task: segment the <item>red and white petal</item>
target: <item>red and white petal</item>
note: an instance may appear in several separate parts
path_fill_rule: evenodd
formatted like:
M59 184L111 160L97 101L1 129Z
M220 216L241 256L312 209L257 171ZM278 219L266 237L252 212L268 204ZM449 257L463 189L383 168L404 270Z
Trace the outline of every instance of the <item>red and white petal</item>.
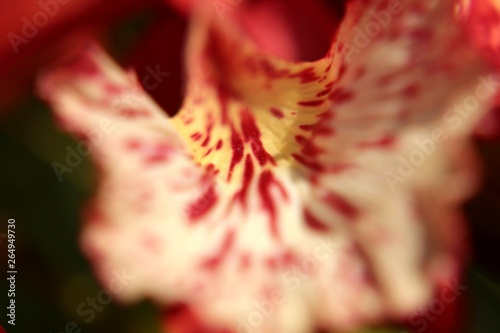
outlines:
M467 136L492 102L498 83L491 75L493 69L485 64L476 51L462 37L463 31L454 16L454 1L429 1L425 3L402 2L396 15L390 12L390 1L371 1L368 7L361 1L351 2L347 10L346 19L341 27L331 52L336 53L340 60L340 76L333 85L333 92L329 95L332 105L317 126L322 129L315 134L312 145L319 153L312 158L325 168L349 156L356 155L365 149L390 147L391 143L402 133L412 127L434 128L443 126L449 136ZM454 120L455 115L467 121ZM327 130L331 135L324 135Z
M89 144L95 162L101 174L98 191L86 214L86 222L82 238L83 249L93 261L101 281L115 291L119 291L121 299L135 299L140 295L156 293L151 286L168 281L179 281L192 269L193 255L200 256L203 249L197 240L200 234L187 232L189 228L185 222L183 208L196 199L199 189L211 180L206 172L194 164L186 146L167 117L142 90L133 73L126 73L94 45L89 45L79 58L43 75L39 83L40 94L52 104L58 120L65 129L74 133ZM168 268L155 256L161 252L179 253L169 257ZM116 276L123 274L135 277L125 284L116 286ZM187 233L186 243L192 247L178 252L179 243ZM164 291L176 293L175 287ZM173 272L165 277L165 271Z
M485 74L491 71L476 52L461 39L461 30L454 18L452 1L406 3L398 14L391 15L387 1L374 1L371 6L355 1L347 9L346 20L342 25L334 48L342 58L341 76L333 85L334 92L330 96L333 104L318 122L317 131L309 143L314 154L301 154L301 162L311 171L312 191L304 198L307 207L303 214L321 228L346 228L364 253L388 313L400 317L425 304L437 284L458 274L463 255L460 251L464 240L459 204L473 191L476 180L468 140L475 126L491 104L497 82ZM370 38L369 34L377 25L374 13L388 24L385 29L379 20L378 33ZM358 45L363 37L365 45ZM446 230L455 231L445 236Z
M437 284L456 277L466 253L464 246L465 239L461 216L457 208L457 201L463 200L462 191L471 192L476 184L469 165L471 156L464 156L464 149L458 141L433 148L432 155L426 156L414 146L415 140L424 141L431 135L427 130L408 131L397 145L398 149L379 151L372 150L358 155L349 160L349 167L327 171L315 176L312 189L304 199L305 210L304 214L320 231L343 230L351 237L363 256L374 285L379 292L386 313L397 318L407 315L427 302ZM416 150L423 156L422 165L402 164L400 159L408 160L409 155L412 161ZM397 173L399 165L406 167L404 176ZM447 188L450 193L442 193L442 188Z

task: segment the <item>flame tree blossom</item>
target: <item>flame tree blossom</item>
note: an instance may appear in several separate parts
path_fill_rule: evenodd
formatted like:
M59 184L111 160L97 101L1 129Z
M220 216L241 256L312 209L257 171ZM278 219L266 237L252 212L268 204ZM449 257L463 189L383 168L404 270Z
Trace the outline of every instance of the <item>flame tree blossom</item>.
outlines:
M75 59L46 70L39 79L38 93L52 105L59 124L84 141L103 122L113 127L98 145L90 147L99 177L97 192L86 210L81 245L102 283L124 302L148 297L167 309L177 309L183 314L165 322L173 331L240 332L312 332L317 329L346 330L406 317L429 302L434 291L458 277L466 254L463 218L459 206L477 186L476 160L469 141L476 124L493 103L482 82L494 82L492 68L466 39L455 17L454 0L405 1L353 0L347 5L346 13L325 56L316 61L292 61L268 54L256 46L231 18L222 22L200 2L199 8L193 8L186 52L186 95L181 109L171 118L146 94L132 70L124 71L98 46L90 42ZM465 105L471 99L475 104L458 127L450 128L447 115L455 105ZM401 166L401 158L413 160L415 167L410 174L387 177ZM128 283L118 291L110 284L117 272L128 273ZM387 25L378 24L373 13L386 13ZM366 43L359 43L361 32Z

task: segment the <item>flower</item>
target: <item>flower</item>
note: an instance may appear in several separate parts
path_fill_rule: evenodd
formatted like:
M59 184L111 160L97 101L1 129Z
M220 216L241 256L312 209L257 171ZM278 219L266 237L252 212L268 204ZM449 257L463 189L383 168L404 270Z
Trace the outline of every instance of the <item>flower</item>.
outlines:
M145 92L132 71L123 71L100 47L90 43L76 60L48 70L39 79L39 94L51 104L62 127L88 142L100 177L97 194L86 213L81 247L93 263L101 282L125 302L147 296L165 307L174 306L186 320L166 322L166 326L199 331L198 324L211 329L244 332L309 332L315 329L352 329L408 316L428 302L436 288L457 279L467 251L459 204L474 191L477 180L469 138L476 124L491 105L497 85L492 70L463 37L461 28L454 18L454 0L404 2L351 0L345 15L326 55L317 61L286 60L258 49L233 20L220 20L200 2L199 8L192 8L190 32L186 51L187 91L181 110L171 119ZM92 139L96 129L101 134L99 143Z

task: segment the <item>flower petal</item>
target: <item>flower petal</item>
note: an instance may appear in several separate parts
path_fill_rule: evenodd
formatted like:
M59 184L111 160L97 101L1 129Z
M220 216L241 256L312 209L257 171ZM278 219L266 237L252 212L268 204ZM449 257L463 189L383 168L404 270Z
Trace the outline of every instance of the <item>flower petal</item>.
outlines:
M156 258L152 253L166 251L175 254L181 236L190 230L183 222L183 213L177 207L185 207L194 200L199 188L209 180L203 171L194 164L186 146L165 114L143 90L132 72L125 73L95 45L90 45L77 60L50 71L42 76L39 85L39 93L54 106L58 121L65 129L76 134L90 149L101 175L97 196L87 210L85 231L82 237L82 246L89 257L94 260L97 272L104 284L110 283L110 278L120 270L130 272L132 265L141 265L143 269L127 273L137 277L130 282L119 296L123 299L133 299L140 295L154 292L142 283L145 279L179 281L188 273L182 265L193 261L189 256L190 250L183 251L176 257L171 257L170 270L177 273L165 278L161 270L165 267L155 262ZM185 238L193 245L198 244L196 232ZM177 235L168 242L162 242L169 235ZM196 245L190 253L203 250Z
M334 46L337 55L342 58L341 75L333 85L332 106L318 122L317 131L308 143L313 154L301 153L299 161L309 168L316 185L306 198L306 213L314 217L319 225L347 228L365 255L389 313L400 316L424 304L436 283L456 276L463 253L464 232L460 225L462 218L456 207L473 191L476 179L467 140L474 127L491 104L498 83L491 77L481 76L490 70L470 46L462 42L462 32L454 18L453 1L404 2L397 11L387 1L359 2L354 1L350 5ZM445 229L455 231L445 236ZM443 188L451 189L446 193L441 193Z

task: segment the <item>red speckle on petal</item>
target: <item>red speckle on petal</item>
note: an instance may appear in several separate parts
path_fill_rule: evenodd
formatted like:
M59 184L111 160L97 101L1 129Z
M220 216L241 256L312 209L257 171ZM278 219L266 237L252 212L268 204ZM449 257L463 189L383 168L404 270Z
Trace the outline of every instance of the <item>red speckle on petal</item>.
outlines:
M416 96L419 92L419 86L415 84L411 85L410 85L402 89L402 93L404 97L409 98L411 98L416 97Z
M316 124L311 124L309 125L300 125L299 128L305 131L311 131L318 125Z
M271 221L270 222L271 232L274 237L278 238L278 229L276 217L277 213L275 203L271 194L271 189L273 185L280 191L281 195L284 199L288 200L288 196L283 186L280 182L275 179L271 171L266 170L262 172L259 180L258 187L259 193L261 197L261 201L264 208L270 216Z
M298 73L289 75L290 78L300 78L301 83L307 83L312 82L316 80L319 80L319 78L315 73L314 68L310 67L303 70Z
M337 88L330 93L329 98L332 101L337 103L338 104L349 101L350 100L354 97L352 93L343 89L344 88Z
M136 151L144 157L144 162L147 164L152 164L167 161L169 156L173 149L169 144L164 142L154 143L141 142L140 140L135 139L131 139L126 142L126 147L127 149Z
M212 270L217 268L221 264L223 260L231 249L234 243L234 238L235 234L234 230L230 230L226 235L223 241L222 245L217 254L210 258L204 260L201 266L206 269Z
M316 94L316 97L323 97L327 95L331 92L331 89L329 88L327 88L323 90Z
M354 164L346 163L337 163L339 164L330 165L326 171L327 173L336 174L349 170L353 169L355 166Z
M194 140L192 141L198 141L200 138L201 140L202 134L198 132L195 132L197 133L193 133L190 137Z
M339 70L337 80L338 81L344 76L347 70L347 66L344 62L344 64L342 64Z
M210 135L207 135L204 141L202 142L201 147L206 147L208 144L210 140Z
M318 231L319 232L325 232L330 230L330 227L328 226L313 215L309 210L305 210L304 213L304 218L307 225L314 230Z
M278 269L279 267L279 263L278 258L274 257L270 257L265 260L265 264L269 270L273 271Z
M213 130L214 123L212 120L208 125L206 129L206 137L204 141L203 141L201 145L202 147L206 147L208 144L210 140L211 134L212 128Z
M282 257L282 261L285 266L288 266L292 264L297 262L298 260L294 253L291 251L289 250L285 252Z
M300 152L301 152L303 156L310 156L308 157L317 156L320 152L321 154L322 150L314 145L310 140L301 135L295 135L295 140L302 148Z
M222 148L223 144L222 140L219 140L216 145L216 150L220 150Z
M202 195L194 202L188 206L187 211L188 216L193 222L200 219L202 217L215 205L218 199L218 196L215 190L214 184L210 184L210 185Z
M210 164L206 165L206 169L207 173L213 176L215 176L219 171L219 169L218 171L213 163L208 163Z
M241 161L243 157L244 147L242 139L240 137L232 127L231 132L232 132L231 137L231 147L233 152L230 166L228 174L228 181L231 179L232 173L236 165L241 162Z
M333 209L348 219L353 220L357 218L360 214L359 210L350 203L344 198L334 193L330 192L324 197L324 201Z
M270 154L266 151L260 139L261 134L252 116L248 110L244 110L241 114L242 123L241 124L242 129L244 138L246 142L250 142L253 153L257 160L261 166L265 165L268 161L274 164L274 160Z
M244 138L246 142L259 140L260 138L260 132L256 125L252 116L248 110L243 110L241 114L241 118L242 120L241 124Z
M289 250L286 252L269 257L265 259L265 265L271 270L277 270L277 269L292 265L292 264L297 263L297 259L293 252Z
M335 83L335 81L331 81L333 82L330 82L325 85L325 89L329 88L328 89L332 88Z
M141 146L141 141L137 139L131 139L126 142L126 147L131 150L135 150L140 148Z
M123 90L122 88L114 84L108 83L106 83L104 87L104 90L107 95L115 96L120 94Z
M300 135L296 135L295 138L295 140L299 145L304 146L308 141L304 136Z
M271 113L277 118L280 119L284 118L284 113L280 110L276 108L275 109L274 107L270 109Z
M205 156L204 154L202 158L206 157L207 156L211 153L213 148L210 148L205 154Z
M298 105L303 106L313 107L316 106L320 106L326 101L324 100L312 100L308 101L302 101L298 102Z
M119 111L120 116L131 119L136 118L142 117L146 117L150 115L148 111L145 109L136 109L128 108L129 107L121 109Z
M330 136L335 134L335 132L333 128L325 126L319 126L314 129L314 135L319 136Z
M393 145L395 141L395 137L390 135L388 135L374 141L364 142L358 143L358 147L362 149L377 148L391 148Z
M333 64L331 63L326 67L325 72L326 73L328 73L331 69Z
M251 157L247 154L246 156L242 182L242 186L240 190L236 193L234 199L239 200L244 206L246 199L246 198L251 180L252 180L254 172L254 166Z
M274 67L267 59L262 59L259 63L260 70L263 71L266 76L272 80L275 79L282 78L289 74L289 70L285 69L279 70Z
M171 146L165 143L160 143L155 145L147 152L145 161L149 164L150 164L168 161L167 160L170 152L174 151L173 150Z
M304 156L297 154L293 153L292 156L296 161L310 169L318 172L323 170L323 168L316 162L308 161Z

